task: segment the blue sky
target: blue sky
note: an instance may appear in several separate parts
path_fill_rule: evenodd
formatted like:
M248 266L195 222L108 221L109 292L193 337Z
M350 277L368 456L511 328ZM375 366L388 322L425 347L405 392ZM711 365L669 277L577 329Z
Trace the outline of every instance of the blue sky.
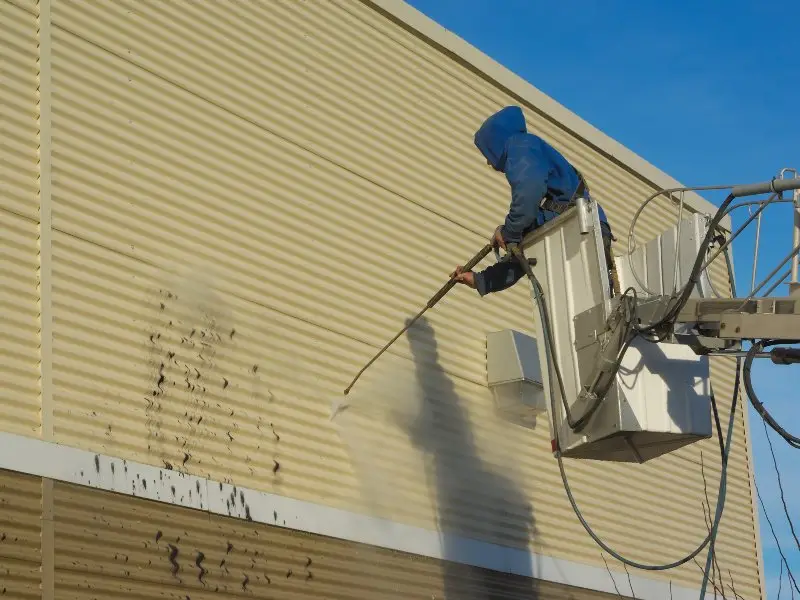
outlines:
M577 114L686 185L726 184L767 180L784 167L800 168L800 85L800 52L795 29L797 5L790 2L745 2L741 0L694 2L683 0L665 2L494 0L408 0L410 4L533 84ZM795 434L800 430L800 368L758 363L754 369L755 391L779 420ZM795 576L800 578L800 552L791 536L777 492L777 483L761 420L748 405L751 419L757 482ZM762 244L757 280L766 275L791 249L791 213L788 204L768 209L762 227ZM797 529L800 525L800 453L772 434L789 507ZM749 291L753 258L753 228L733 249L739 291ZM780 559L762 513L760 517L769 599L776 598ZM740 225L747 215L743 208L733 220ZM722 201L720 195L706 195L713 202ZM782 596L789 597L785 575ZM786 293L786 285L775 293Z

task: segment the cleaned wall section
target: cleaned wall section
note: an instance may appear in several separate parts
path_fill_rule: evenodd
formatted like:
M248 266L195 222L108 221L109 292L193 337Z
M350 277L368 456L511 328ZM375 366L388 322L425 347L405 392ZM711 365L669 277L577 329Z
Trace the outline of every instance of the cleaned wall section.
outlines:
M0 416L4 430L35 436L39 428L39 316L37 280L38 262L38 98L37 91L38 61L37 20L34 3L13 4L3 0L0 4L0 114L0 219L3 227L0 244L0 330L3 343L0 347L0 378L3 382L3 391L0 395Z
M484 335L508 326L530 333L532 309L525 286L482 301L463 287L453 292L409 338L403 338L353 392L357 408L330 424L329 407L361 365L437 290L455 263L466 261L484 242L507 208L507 184L486 166L472 145L472 132L491 111L514 100L501 89L361 2L230 4L90 3L53 0L52 62L53 104L53 393L57 442L427 527L526 548L557 556L602 565L599 550L580 527L565 500L544 425L533 432L508 425L495 415L485 385ZM640 560L674 559L703 539L701 450L712 504L719 472L715 439L646 466L567 464L576 495L589 520L609 543ZM33 12L0 0L13 67L13 99L0 109L13 112L13 174L3 173L9 225L2 272L15 292L5 301L16 310L9 336L22 349L13 365L12 427L33 435L38 411L36 297L36 20ZM652 187L527 106L530 128L555 142L585 173L623 241L631 213ZM719 546L720 562L735 573L737 590L748 598L759 594L748 468L740 417L730 469L729 498ZM665 229L670 212L660 203L642 217L639 240ZM730 367L715 367L715 388L725 407L730 400ZM700 571L692 564L663 576L697 586ZM72 595L88 594L62 565ZM727 287L717 268L718 289Z

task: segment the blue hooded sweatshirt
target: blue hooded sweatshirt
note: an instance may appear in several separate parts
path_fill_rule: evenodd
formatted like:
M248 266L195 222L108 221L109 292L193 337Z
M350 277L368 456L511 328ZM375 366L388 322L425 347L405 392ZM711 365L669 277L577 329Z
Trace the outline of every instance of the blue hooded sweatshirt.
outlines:
M539 204L547 193L554 202L569 203L580 182L577 170L554 148L536 135L528 133L523 112L519 106L508 106L489 117L475 134L474 143L495 170L505 173L511 188L511 198L510 209L501 228L502 235L506 242L520 242L525 233L557 216L555 212L540 210ZM605 214L598 204L600 222L606 222Z
M553 147L537 136L527 132L524 114L518 106L509 106L489 117L475 134L474 143L495 170L505 173L511 188L511 201L509 211L501 228L501 232L505 241L519 243L528 232L558 216L555 212L540 209L540 203L547 193L554 202L569 203L579 185L580 179L577 170ZM517 261L506 261L490 266L485 270L474 274L477 291L481 296L508 288L525 275ZM604 230L604 236L610 237L611 233L604 211L598 204L599 219Z

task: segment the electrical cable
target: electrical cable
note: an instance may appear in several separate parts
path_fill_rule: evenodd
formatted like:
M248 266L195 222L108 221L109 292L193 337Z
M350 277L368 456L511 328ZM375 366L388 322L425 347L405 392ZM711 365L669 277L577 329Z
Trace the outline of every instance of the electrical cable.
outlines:
M726 440L722 441L722 431L716 399L712 388L710 396L721 453L721 471L715 517L707 536L696 549L681 559L666 564L650 565L628 559L608 546L592 529L583 516L572 493L563 463L559 429L556 423L556 405L552 377L548 377L548 383L553 424L553 444L564 488L572 508L585 530L600 547L623 564L644 570L659 571L675 568L693 559L709 544L709 549L700 598L704 598L710 567L713 562L715 541L724 508L727 489L727 470L743 368L741 358L737 356L734 387ZM667 309L662 317L655 322L642 327L636 315L637 300L634 289L632 312L628 320L628 329L616 363L617 370L632 340L638 335L652 342L659 342L666 338L680 311L686 304L702 272L710 244L717 236L716 231L729 206L736 196L733 192L725 198L710 222L694 263L689 279L679 294L673 292ZM555 353L554 343L542 288L524 257L518 256L530 280L546 339L545 347L547 362L556 373L569 426L573 426L566 399L563 380ZM750 350L747 356L745 384L752 402L754 400L749 379L749 367L757 351ZM774 429L794 439L800 444L800 440L781 429L761 404L763 415L769 418ZM629 235L629 242L637 219L646 205L662 191L648 198L635 214ZM603 399L600 395L589 410L581 417L581 421L588 419ZM708 186L694 189L727 189L734 186ZM726 256L730 274L730 260L726 250ZM731 278L731 287L735 290L735 281ZM630 336L632 330L636 335Z
M781 546L773 525L760 494L757 484L753 487L755 487L758 499L763 512L771 531L775 543L782 561L786 568L788 577L793 588L797 590L800 594L800 589L794 576Z
M741 378L741 359L737 358L736 370L730 419L728 429L728 436L723 453L723 459L719 494L724 496L722 498L718 497L715 519L708 536L709 548L700 596L701 600L705 599L705 592L708 580L708 574L714 559L716 538L724 507L727 482L727 468L734 423L734 416L739 395L739 390ZM712 389L711 396L711 401L719 438L721 444L721 429L716 401ZM725 488L723 492L722 480L725 479Z
M728 273L729 281L734 283L731 284L732 296L734 297L736 296L735 291L735 273L733 267L732 259L729 250L728 246L724 251L724 255L726 264L726 268Z
M708 247L716 235L715 231L723 217L724 212L736 196L729 194L727 198L723 201L708 227L705 236L698 252L689 278L681 293L677 296L677 301L669 308L661 319L646 326L634 325L638 332L656 332L665 325L672 325L679 312L685 305L691 295L692 291L698 280L701 273Z
M783 568L783 562L780 562L779 584L777 598L777 600L780 600L780 595L782 590Z
M778 484L780 497L784 511L786 517L793 537L798 548L800 551L800 541L795 530L793 522L789 513L785 498L780 471L769 434L766 421L762 419L762 423L764 427L765 434L769 447Z
M705 599L705 592L707 585L709 573L712 567L714 556L714 544L712 544L709 550L704 571L704 576L701 588L701 592L700 596L701 600ZM732 263L727 246L724 250L726 262L728 268L729 282L732 298L737 296L736 287L735 274L732 268ZM741 358L737 358L736 376L734 387L734 396L732 408L733 413L739 394L739 387L742 371L742 363ZM719 429L719 420L715 410L715 419ZM732 414L729 429L733 423L733 416ZM712 404L714 399L712 393ZM713 231L710 227L708 231Z
M792 434L785 430L772 416L759 399L752 385L752 379L751 369L753 360L757 354L767 347L777 345L783 343L796 343L796 341L790 340L762 340L754 342L747 354L744 364L744 382L745 388L751 403L762 418L775 431L792 447L800 449L800 437Z
M551 407L554 423L553 423L555 451L564 488L573 510L586 531L602 549L624 564L644 570L668 570L679 566L691 560L705 548L715 537L722 514L727 487L727 459L732 439L733 427L738 394L740 371L737 367L737 375L734 387L734 397L731 410L726 443L721 446L721 455L722 467L715 520L712 529L701 544L693 551L682 559L667 564L655 565L640 563L625 557L608 546L593 530L583 516L573 496L564 467L558 430L555 420L556 408L552 377L548 377ZM542 323L547 322L544 294L539 281L531 271L528 275L531 280ZM545 346L547 361L558 375L560 369L557 359L550 354L552 340L548 340ZM715 416L715 422L719 423L719 416L715 398L712 393L712 406ZM545 337L551 337L548 329L543 327ZM721 441L721 424L717 429Z

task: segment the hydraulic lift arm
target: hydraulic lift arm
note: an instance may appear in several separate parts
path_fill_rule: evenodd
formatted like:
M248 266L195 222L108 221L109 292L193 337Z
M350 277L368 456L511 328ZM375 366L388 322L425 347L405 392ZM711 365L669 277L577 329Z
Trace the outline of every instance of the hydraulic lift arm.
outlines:
M788 343L800 343L800 292L788 297L744 298L690 298L678 313L672 331L665 340L690 345L697 354L722 354L735 355L741 348L741 341L764 339L784 340ZM637 315L643 325L656 321L670 300L666 295L644 300L637 308ZM800 350L788 349L776 349L770 354L773 361L783 364L790 362L800 362Z
M609 392L630 342L639 336L651 342L689 346L696 355L746 356L749 363L754 357L769 358L777 364L800 363L800 350L789 347L778 347L769 352L762 352L765 346L800 344L800 292L795 285L790 285L791 295L786 297L768 297L776 285L769 289L765 298L755 296L789 261L796 262L800 251L799 232L795 230L794 249L747 298L714 298L701 291L701 279L710 263L741 233L741 229L728 237L722 235L722 244L709 260L707 253L720 221L735 198L771 192L773 196L744 224L743 229L768 205L788 191L794 191L795 212L800 209L800 177L732 187L730 194L699 238L692 228L692 221L686 221L687 236L694 236L699 249L688 267L683 260L684 248L679 247L684 240L679 224L671 233L667 231L653 249L648 248L657 264L650 264L651 290L635 273L632 262L626 273L625 291L613 300L605 324L601 324L599 311L589 310L575 317L576 344L586 337L595 337L597 351L590 367L581 374L581 386L571 408L572 415L583 415L569 423L573 433L581 432L591 415ZM668 289L678 281L679 263L685 286ZM742 345L746 341L754 342L755 347L744 353Z
M778 194L788 191L793 191L794 217L793 249L760 285L756 286L754 267L752 292L745 298L719 298L700 297L696 294L683 298L665 334L665 341L689 344L697 354L736 353L744 340L772 339L787 343L800 343L800 285L797 281L797 266L800 253L800 178L787 179L776 179L765 183L735 186L731 192L730 199L757 194L771 192ZM659 316L668 312L677 297L663 295L652 295L639 301L635 311L641 327L660 323ZM790 296L782 297L768 296L778 285L774 284L762 297L755 296L791 260ZM782 364L797 362L799 351L791 349L776 349L771 354L773 360ZM762 203L758 211L715 252L714 257L720 254L759 213L774 200L776 196ZM703 269L712 261L713 257L705 262ZM758 246L754 251L758 257Z

